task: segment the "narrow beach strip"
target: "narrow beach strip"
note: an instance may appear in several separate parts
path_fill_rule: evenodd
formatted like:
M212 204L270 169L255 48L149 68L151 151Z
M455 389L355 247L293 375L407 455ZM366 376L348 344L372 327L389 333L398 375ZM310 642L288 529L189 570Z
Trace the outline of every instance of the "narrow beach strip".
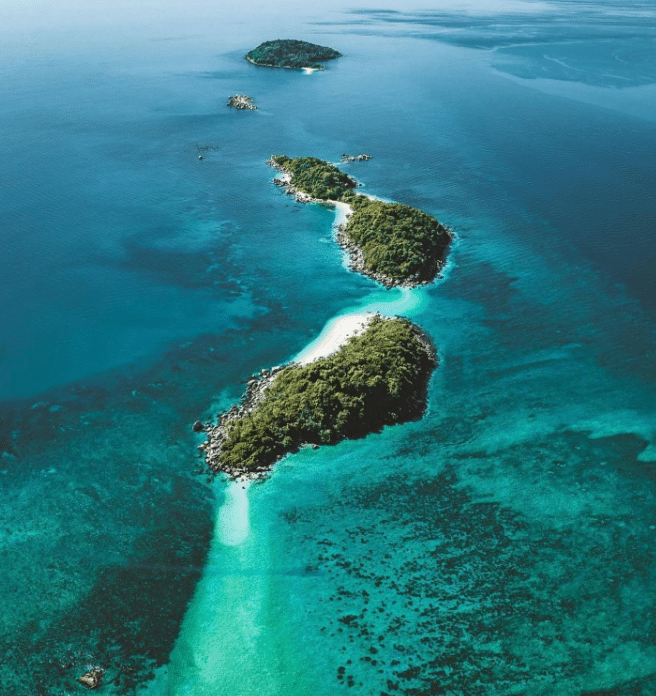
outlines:
M327 357L339 350L349 338L362 332L375 314L371 313L357 313L338 316L327 323L319 336L294 357L293 361L302 365L306 365L320 358Z

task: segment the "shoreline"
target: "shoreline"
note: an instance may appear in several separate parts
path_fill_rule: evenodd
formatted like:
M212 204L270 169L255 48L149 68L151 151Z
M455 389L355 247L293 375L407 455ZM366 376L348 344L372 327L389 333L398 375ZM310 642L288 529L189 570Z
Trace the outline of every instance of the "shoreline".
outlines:
M206 465L215 474L225 474L230 481L247 482L266 479L273 466L264 465L255 469L238 469L224 466L221 461L222 446L227 438L229 424L255 411L260 402L265 398L266 392L279 373L289 366L299 365L304 366L321 358L328 357L338 351L350 337L362 332L377 313L366 313L342 315L330 320L324 327L318 337L311 342L290 362L274 367L269 370L263 369L257 374L252 375L247 384L246 390L241 396L238 404L234 404L229 410L218 415L217 424L205 423L203 430L208 438L198 446L198 450L203 454Z
M320 445L309 442L301 443L269 464L262 464L255 467L242 468L225 465L221 460L224 443L228 440L230 424L254 413L259 405L266 397L266 393L277 376L288 367L304 367L317 360L329 357L338 352L350 338L363 333L375 318L388 319L377 312L363 312L339 315L327 322L317 338L312 341L290 362L269 369L263 369L248 380L247 386L238 403L233 405L230 409L218 415L216 425L210 422L203 424L207 439L197 447L208 468L215 475L224 474L229 481L250 485L251 482L264 481L269 477L276 462L288 454L309 446L317 450ZM430 337L417 325L413 325L412 333L434 367L437 363L437 351Z
M312 72L326 70L326 67L316 67L304 66L300 67L282 66L273 65L262 63L258 63L250 59L247 55L243 57L251 64L257 67L265 67L274 68L306 71L307 70L312 71L305 74L310 74Z
M372 271L366 267L363 250L349 238L347 229L349 219L353 213L352 207L345 202L328 199L318 199L296 188L292 183L293 173L278 163L273 156L266 163L281 172L283 176L274 178L272 183L284 189L286 194L294 197L297 202L322 204L336 209L335 234L335 240L346 253L348 261L348 270L358 273L379 283L387 289L396 287L403 288L412 288L429 285L441 278L440 273L447 263L446 259L442 260L436 259L431 268L431 279L410 278L403 280L399 280L378 272ZM374 196L354 192L354 195L364 196L373 200L379 200ZM452 242L455 236L448 226L447 231Z
M294 358L293 363L305 365L322 358L328 357L338 351L347 341L350 337L355 336L364 331L371 320L377 314L372 312L340 315L329 321L316 339L312 342Z
M277 366L269 370L263 369L256 375L252 375L247 384L246 390L241 396L238 404L234 404L228 411L218 414L216 425L209 422L204 424L203 430L208 438L196 448L203 454L205 463L211 472L216 475L223 473L232 481L241 482L245 481L266 480L271 466L261 466L256 469L248 468L239 469L222 465L221 458L223 444L227 439L229 425L254 411L265 396L265 393L279 372L292 363L288 363L281 366Z

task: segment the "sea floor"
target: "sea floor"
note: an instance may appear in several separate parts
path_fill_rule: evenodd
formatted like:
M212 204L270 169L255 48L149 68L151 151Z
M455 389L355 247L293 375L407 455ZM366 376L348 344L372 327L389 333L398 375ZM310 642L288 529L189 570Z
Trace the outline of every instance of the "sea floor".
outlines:
M580 8L553 2L559 22L539 2L491 15L477 8L416 12L307 7L289 15L276 8L236 16L195 1L181 13L148 5L35 16L15 11L2 7L7 71L3 74L0 275L0 555L0 692L22 696L65 696L83 691L75 678L94 665L107 669L100 693L151 696L331 696L340 691L364 695L652 696L656 693L655 316L653 269L653 91L646 50L653 40L653 8L648 2L635 17L608 2ZM244 488L206 477L191 423L212 418L238 400L251 374L315 350L332 327L368 312L409 316L433 338L439 355L424 419L316 451L307 449L281 460L268 480ZM270 155L312 155L336 162L342 153L374 155L371 161L344 165L366 193L420 207L454 230L456 237L443 277L427 288L387 291L348 270L334 236L335 211L294 202L271 183ZM337 47L345 55L328 70L308 74L255 68L243 61L243 52L268 37L272 29ZM260 109L243 113L226 108L225 99L235 93L252 94Z

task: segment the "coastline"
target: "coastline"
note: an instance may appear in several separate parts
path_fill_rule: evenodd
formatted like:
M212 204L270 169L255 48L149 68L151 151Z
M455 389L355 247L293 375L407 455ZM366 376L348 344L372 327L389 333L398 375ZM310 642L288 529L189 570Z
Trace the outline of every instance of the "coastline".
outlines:
M224 443L227 439L230 424L253 412L264 398L267 390L279 372L288 365L277 366L269 370L263 369L249 380L245 391L240 398L239 405L235 404L227 411L218 415L216 424L204 423L204 431L207 435L207 439L197 447L204 456L205 462L213 474L225 474L231 481L250 481L266 479L271 466L263 466L256 469L227 467L220 461Z
M251 64L258 67L262 67L275 68L295 70L308 71L306 74L311 74L312 72L325 70L326 68L322 66L320 67L314 67L304 66L297 68L298 67L272 65L268 64L255 62L246 55L244 58Z
M256 411L261 402L266 398L269 388L280 373L289 368L302 368L317 360L330 357L339 351L350 339L363 333L376 318L390 321L391 317L384 317L377 312L360 312L336 316L327 323L317 338L309 344L290 362L274 367L269 370L263 369L248 380L247 387L238 404L233 405L228 411L218 415L216 424L206 423L203 428L208 438L197 448L203 455L208 469L215 475L224 474L229 481L241 483L266 480L276 462L289 453L308 446L318 449L320 445L309 442L299 442L269 463L246 467L225 464L222 460L224 445L229 438L232 423L247 418ZM437 364L437 351L429 336L418 326L410 322L412 334L434 369ZM341 436L338 441L345 438Z
M318 199L296 188L292 183L293 173L278 163L273 156L266 163L282 173L282 177L275 177L272 183L283 188L286 194L291 196L297 201L303 203L316 203L326 205L336 210L336 218L334 226L336 230L335 239L338 244L346 252L348 261L347 267L351 271L365 276L381 284L388 290L395 287L404 288L412 288L429 285L441 278L440 273L447 263L446 259L441 260L435 259L431 269L431 278L423 279L410 277L404 280L399 280L378 272L370 271L365 263L363 250L348 235L348 222L353 213L352 207L345 202L329 199ZM358 193L353 194L358 195L377 201L375 196ZM447 231L452 242L454 238L453 232L447 227Z
M377 314L372 312L341 315L329 321L317 338L295 357L293 362L302 365L306 365L320 358L328 357L340 349L350 337L355 336L364 331L371 320Z
M219 415L216 424L204 423L204 430L208 438L197 448L204 456L206 464L214 474L225 474L230 481L247 482L266 479L272 467L267 464L255 469L238 469L224 466L220 461L222 446L226 439L229 424L253 412L265 397L267 391L279 373L289 366L298 365L304 366L320 358L328 357L338 351L350 337L357 335L365 330L372 318L379 315L370 312L365 313L342 315L328 322L317 338L313 341L290 362L274 367L269 370L264 369L249 379L245 392L241 396L239 404L235 404L227 411Z

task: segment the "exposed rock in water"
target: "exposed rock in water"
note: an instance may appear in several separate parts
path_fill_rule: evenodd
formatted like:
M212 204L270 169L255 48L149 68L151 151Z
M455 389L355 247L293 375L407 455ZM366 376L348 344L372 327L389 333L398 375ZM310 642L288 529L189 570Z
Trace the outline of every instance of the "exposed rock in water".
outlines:
M201 421L197 420L197 422L196 420L192 426L193 433L194 432L202 432L204 429L203 423Z
M96 689L101 685L105 672L103 668L94 667L79 677L78 677L77 681L84 685L87 689Z
M255 110L259 108L253 103L253 98L247 95L241 95L239 94L229 97L227 104L227 106L234 108L238 110Z
M355 156L353 156L343 153L341 157L340 161L344 163L358 161L367 161L373 158L372 156L363 153Z

